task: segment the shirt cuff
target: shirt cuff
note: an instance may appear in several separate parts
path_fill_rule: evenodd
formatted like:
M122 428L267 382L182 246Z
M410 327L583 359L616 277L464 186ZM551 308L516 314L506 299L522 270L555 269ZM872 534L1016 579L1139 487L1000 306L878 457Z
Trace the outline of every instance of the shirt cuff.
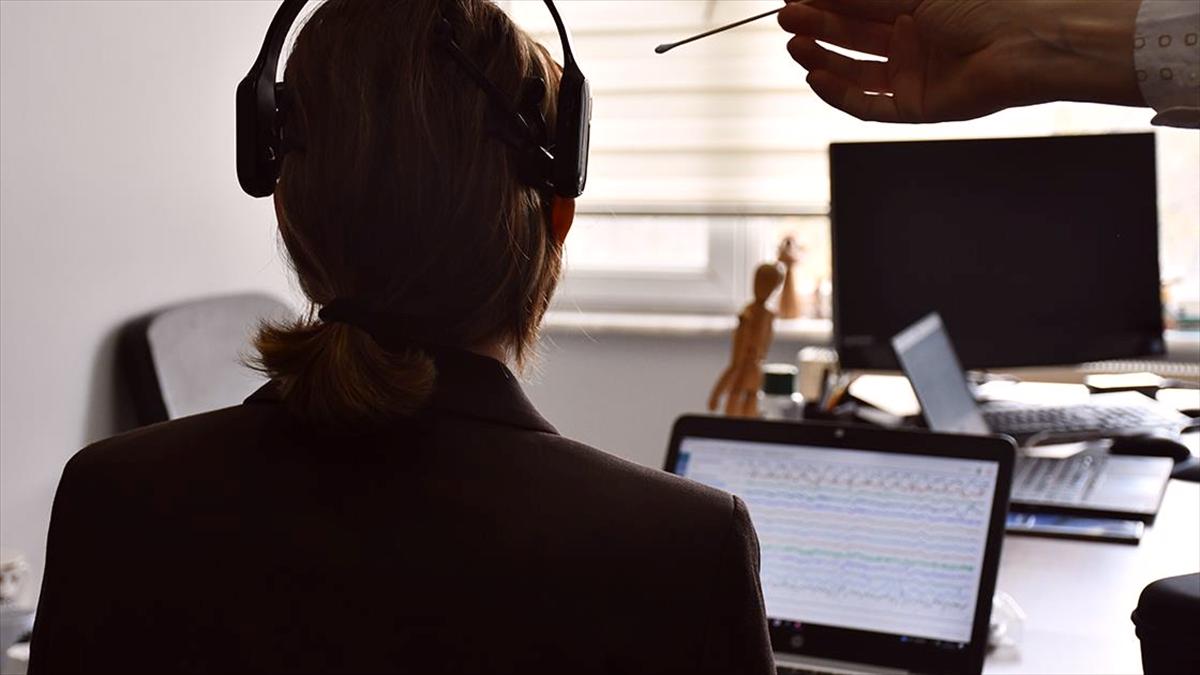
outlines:
M1158 112L1151 123L1163 125L1200 128L1200 3L1195 0L1143 0L1138 12L1136 33L1134 41L1134 57L1137 80L1146 103Z

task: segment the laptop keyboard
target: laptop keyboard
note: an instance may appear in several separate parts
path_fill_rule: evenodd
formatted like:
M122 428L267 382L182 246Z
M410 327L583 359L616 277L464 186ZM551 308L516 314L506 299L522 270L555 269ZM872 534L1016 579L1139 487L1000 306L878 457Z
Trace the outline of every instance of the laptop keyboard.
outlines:
M1091 405L1082 404L1066 406L1027 406L986 409L983 414L990 427L997 432L1023 436L1039 433L1062 434L1089 432L1113 432L1159 428L1178 424L1178 420L1166 416L1152 407L1129 405Z
M1068 458L1041 458L1019 457L1015 467L1012 497L1013 501L1036 502L1077 503L1083 502L1094 483L1104 470L1107 460L1106 456L1081 453Z

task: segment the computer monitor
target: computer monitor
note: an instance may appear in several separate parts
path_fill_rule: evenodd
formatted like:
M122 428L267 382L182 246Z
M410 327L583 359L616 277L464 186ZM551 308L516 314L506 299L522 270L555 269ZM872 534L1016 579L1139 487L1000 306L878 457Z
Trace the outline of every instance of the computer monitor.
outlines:
M1159 265L1154 137L1153 133L1008 139L832 144L830 150L835 345L843 367L850 369L894 369L898 366L890 342L894 335L929 312L939 312L953 334L964 368L989 368L1063 364L1164 354Z

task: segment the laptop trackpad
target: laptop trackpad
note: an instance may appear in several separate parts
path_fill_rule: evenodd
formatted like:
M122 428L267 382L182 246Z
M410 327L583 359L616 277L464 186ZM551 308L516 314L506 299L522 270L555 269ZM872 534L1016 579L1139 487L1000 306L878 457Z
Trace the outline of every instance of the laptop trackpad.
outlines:
M1150 513L1156 512L1162 497L1162 489L1168 480L1174 465L1170 458L1160 457L1127 457L1109 456L1104 470L1098 478L1087 498L1089 508L1101 508L1119 511Z

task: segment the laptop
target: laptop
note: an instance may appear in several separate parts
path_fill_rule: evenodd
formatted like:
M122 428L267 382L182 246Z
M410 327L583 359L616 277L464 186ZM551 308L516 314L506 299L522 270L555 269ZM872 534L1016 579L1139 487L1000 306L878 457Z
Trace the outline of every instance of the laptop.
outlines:
M761 582L778 672L956 674L982 672L1015 448L1009 439L749 419L685 416L674 424L665 470L732 493L746 503L761 546Z
M1131 433L1152 430L1178 431L1191 420L1139 393L1103 394L1090 397L1096 403L1064 406L1033 406L1001 402L996 409L981 408L973 396L950 338L938 313L932 313L895 336L892 341L896 355L914 390L929 429L940 432L970 434L1007 433L1019 439L1048 438L1070 439L1107 433ZM1066 458L1017 456L1011 501L1017 509L1151 521L1158 510L1173 468L1170 457L1111 456L1104 445L1092 445L1089 449ZM1024 426L1015 430L1002 424L1016 410L1027 419L1047 420L1042 428ZM1093 420L1093 424L1062 422L1064 418L1079 420Z

